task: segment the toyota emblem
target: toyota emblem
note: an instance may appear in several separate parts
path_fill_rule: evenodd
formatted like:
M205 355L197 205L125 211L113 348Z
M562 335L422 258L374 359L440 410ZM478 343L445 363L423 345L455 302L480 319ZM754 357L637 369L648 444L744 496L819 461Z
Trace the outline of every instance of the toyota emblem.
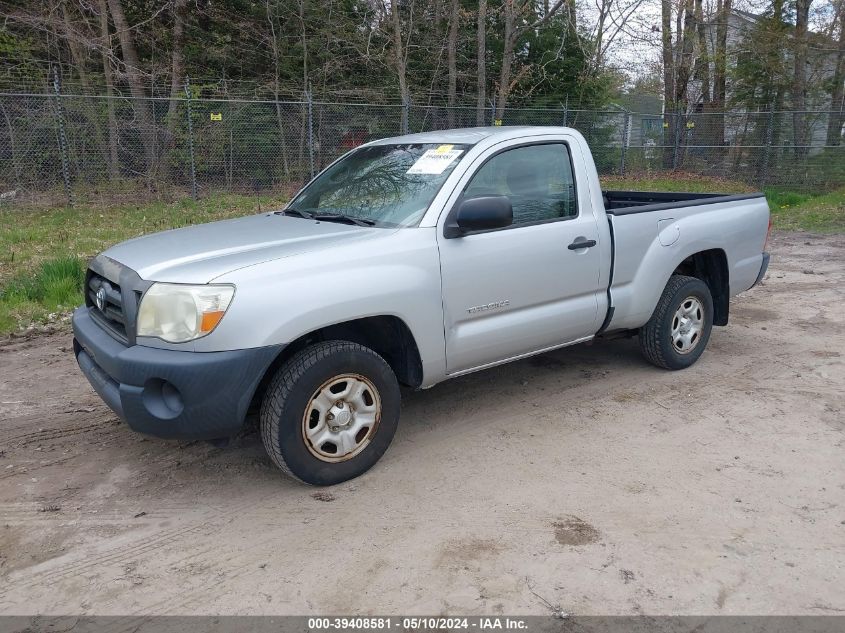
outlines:
M102 285L97 291L95 295L95 302L96 306L100 311L104 311L107 295L106 289Z

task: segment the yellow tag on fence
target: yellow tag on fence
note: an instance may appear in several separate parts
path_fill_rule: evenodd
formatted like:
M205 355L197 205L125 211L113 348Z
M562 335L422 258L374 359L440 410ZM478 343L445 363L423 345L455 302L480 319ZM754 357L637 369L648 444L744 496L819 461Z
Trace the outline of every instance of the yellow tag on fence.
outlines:
M216 113L212 112L211 114L210 112L210 120L213 121L222 121L222 113L220 112Z

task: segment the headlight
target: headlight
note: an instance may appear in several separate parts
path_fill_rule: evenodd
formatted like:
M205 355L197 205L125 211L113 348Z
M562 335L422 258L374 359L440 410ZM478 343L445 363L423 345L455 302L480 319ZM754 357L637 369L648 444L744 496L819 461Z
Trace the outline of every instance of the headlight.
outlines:
M235 289L232 285L191 285L155 283L144 294L139 308L137 322L137 336L158 337L167 342L180 343L196 339L211 333L223 317L232 300Z

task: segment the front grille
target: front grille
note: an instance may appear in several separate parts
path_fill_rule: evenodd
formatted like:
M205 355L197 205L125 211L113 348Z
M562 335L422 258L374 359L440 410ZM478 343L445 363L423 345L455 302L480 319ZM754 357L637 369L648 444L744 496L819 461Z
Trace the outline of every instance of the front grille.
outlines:
M128 342L127 329L128 322L123 303L123 297L120 286L95 272L89 269L87 279L86 305L93 308L90 313L100 324L124 343Z

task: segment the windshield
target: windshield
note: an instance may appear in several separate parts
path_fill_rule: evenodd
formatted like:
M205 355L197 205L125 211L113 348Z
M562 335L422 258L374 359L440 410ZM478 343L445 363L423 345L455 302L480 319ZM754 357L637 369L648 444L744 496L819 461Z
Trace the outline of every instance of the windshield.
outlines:
M295 211L315 217L337 215L368 221L384 226L412 226L418 223L442 185L469 146L464 144L423 144L379 145L360 148L328 168L290 202L287 212Z

